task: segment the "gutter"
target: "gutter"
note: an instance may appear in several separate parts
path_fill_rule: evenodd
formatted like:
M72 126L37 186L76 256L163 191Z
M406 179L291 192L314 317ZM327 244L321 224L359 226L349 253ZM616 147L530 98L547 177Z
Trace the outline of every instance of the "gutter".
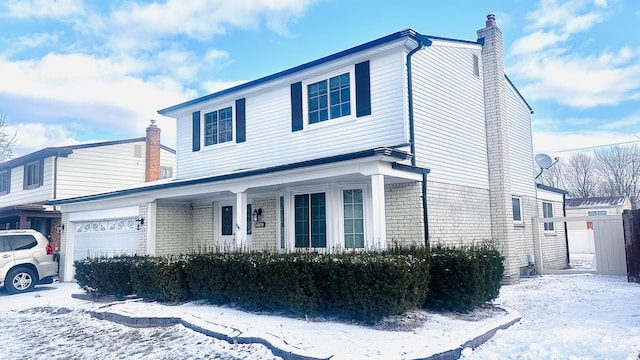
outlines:
M407 83L408 99L409 131L410 153L412 154L411 163L413 167L416 167L415 138L415 132L413 108L412 70L411 61L411 57L418 51L433 44L430 40L422 36L412 36L413 39L418 42L417 46L407 54ZM424 240L425 246L429 247L429 236L427 196L427 174L423 172L422 187L422 200L423 218Z

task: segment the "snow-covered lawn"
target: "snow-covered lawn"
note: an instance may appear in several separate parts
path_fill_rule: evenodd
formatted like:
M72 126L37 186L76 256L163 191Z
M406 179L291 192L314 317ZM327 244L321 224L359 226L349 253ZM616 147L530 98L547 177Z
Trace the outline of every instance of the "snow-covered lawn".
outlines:
M640 284L627 283L625 277L574 274L546 276L522 280L520 284L503 287L496 304L515 310L522 315L521 321L506 330L501 330L488 342L477 349L463 351L464 359L640 359ZM71 293L82 293L74 282L39 286L35 292L10 296L0 289L0 358L9 354L11 359L236 359L276 359L270 350L259 344L246 345L230 344L190 330L181 325L151 328L134 328L91 318L87 312L108 305L71 298ZM405 319L415 322L413 330L402 332L385 331L356 325L314 319L292 318L255 314L197 303L169 306L152 303L130 302L108 307L116 311L143 316L173 316L181 314L226 325L253 335L268 333L313 354L333 354L335 359L358 358L378 358L393 359L412 358L451 346L462 339L468 338L505 316L503 312L491 312L488 317L463 317L452 314L415 313Z

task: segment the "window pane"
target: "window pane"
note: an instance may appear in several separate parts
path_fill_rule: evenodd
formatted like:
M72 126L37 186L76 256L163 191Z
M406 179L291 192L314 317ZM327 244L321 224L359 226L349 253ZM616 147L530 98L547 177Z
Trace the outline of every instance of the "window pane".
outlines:
M218 139L219 143L231 141L233 137L232 132L232 110L231 106L226 108L219 111L219 134Z
M330 81L331 118L335 118L348 115L350 114L350 88L349 73L346 73L339 76L331 78Z
M345 248L364 248L364 221L363 214L362 189L350 189L343 191L344 213L344 230Z
M233 207L231 206L223 206L222 209L221 219L222 235L233 235Z
M522 221L521 210L520 203L520 199L518 198L513 197L512 199L513 215L513 220L516 221Z
M308 195L296 195L294 199L295 205L295 247L309 247L309 199Z
M218 115L216 111L205 114L205 145L212 145L218 143L217 131L218 125Z
M323 115L323 113L327 112L327 85L326 81L323 81L308 85L308 107L309 123L315 123L326 120L326 116Z

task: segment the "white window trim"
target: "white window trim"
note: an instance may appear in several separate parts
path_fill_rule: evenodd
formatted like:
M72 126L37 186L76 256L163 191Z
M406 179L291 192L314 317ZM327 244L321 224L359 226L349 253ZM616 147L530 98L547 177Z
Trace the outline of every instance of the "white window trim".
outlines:
M354 120L356 119L356 108L355 99L356 95L355 88L355 65L341 68L337 70L312 77L302 81L302 102L303 120L304 126L302 131L321 128L327 126L332 126L339 122L344 122ZM350 88L350 115L331 119L315 123L309 123L308 104L308 85L316 83L320 81L328 80L333 77L341 75L349 72Z
M336 244L336 248L346 249L344 242L345 233L344 230L344 203L343 190L352 190L357 189L362 190L363 196L364 241L364 248L349 248L349 250L364 251L372 249L375 245L373 241L369 236L372 232L370 228L371 221L369 221L369 208L371 205L371 196L367 184L359 183L350 184L341 184L339 187L338 198L339 202L338 219L338 231L339 235L338 238L339 244Z
M236 144L236 114L235 103L236 102L232 101L228 103L223 103L218 106L211 106L204 109L200 111L200 127L201 125L200 137L201 151L204 150L205 151L209 149L219 149L225 147L232 146ZM206 130L205 115L212 112L216 111L217 112L221 110L230 107L231 108L232 122L232 136L231 140L226 142L208 145L206 145Z
M522 197L518 196L512 195L512 199L517 199L519 200L520 220L517 220L513 219L514 224L517 225L524 225L524 217L523 210ZM512 219L514 216L516 215L512 215Z
M542 207L543 219L542 227L543 225L543 230L545 234L556 234L556 226L555 222L551 221L544 221L546 218L544 215L544 208L545 204L550 204L551 206L551 217L555 217L555 208L553 202L549 201L542 201ZM553 228L554 229L550 230L545 229L545 224L547 223L552 223Z
M344 242L344 213L343 190L352 189L359 189L363 191L364 228L365 236L365 245L363 249L354 249L358 251L366 251L375 247L374 239L370 235L372 231L372 222L370 218L371 210L371 196L368 184L364 183L339 183L287 188L275 194L276 198L276 248L283 252L303 249L295 247L295 225L294 200L295 196L322 192L325 193L326 209L326 248L307 248L314 251L323 252L332 249L345 249ZM280 226L281 216L280 197L284 197L284 211L285 220L284 229L284 248L280 248L280 241L281 231Z

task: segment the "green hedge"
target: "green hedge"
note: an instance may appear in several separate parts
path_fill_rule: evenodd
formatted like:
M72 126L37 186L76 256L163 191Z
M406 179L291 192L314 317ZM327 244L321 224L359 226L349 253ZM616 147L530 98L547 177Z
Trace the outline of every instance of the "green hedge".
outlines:
M133 289L131 283L131 265L141 258L133 256L118 256L120 257L87 259L74 262L75 272L75 278L79 286L86 292L97 296L108 295L113 295L120 297L133 294Z
M438 246L431 249L431 277L428 296L424 304L425 308L438 310L461 311L468 311L498 297L504 270L503 258L491 243L479 245L457 248Z
M389 315L401 314L417 306L440 310L470 310L498 296L503 272L503 259L492 246L482 245L458 249L437 247L430 251L424 248L395 249L385 252L348 252L336 254L321 254L314 252L278 253L258 252L205 253L176 258L154 257L128 257L104 258L76 261L76 280L85 291L98 295L112 295L121 296L134 294L150 300L167 301L182 301L194 299L206 299L217 304L235 304L246 308L273 311L288 311L311 315L336 315L357 320L376 320Z
M314 252L304 253L272 254L262 253L211 253L192 256L185 266L189 285L195 297L208 299L216 303L234 303L247 307L265 310L285 310L308 314L333 314L355 318L371 320L394 314L400 314L422 303L428 290L429 266L427 257L370 253L319 254Z
M190 294L188 286L186 282L186 276L184 268L185 264L185 260L178 258L144 257L133 263L131 269L131 284L135 294L146 299L168 302L184 301L190 298Z

